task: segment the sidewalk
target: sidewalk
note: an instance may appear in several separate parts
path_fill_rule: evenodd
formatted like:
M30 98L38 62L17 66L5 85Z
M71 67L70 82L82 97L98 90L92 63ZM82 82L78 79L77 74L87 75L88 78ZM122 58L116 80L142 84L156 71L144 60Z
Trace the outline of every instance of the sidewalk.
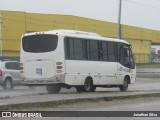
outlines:
M136 72L137 72L137 77L142 78L160 78L160 68L138 68Z

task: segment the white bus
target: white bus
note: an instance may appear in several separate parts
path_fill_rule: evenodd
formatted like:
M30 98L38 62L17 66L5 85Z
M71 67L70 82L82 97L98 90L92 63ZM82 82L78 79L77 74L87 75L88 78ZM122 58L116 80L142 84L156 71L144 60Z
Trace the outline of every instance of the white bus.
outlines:
M127 91L128 87L128 84L135 83L136 75L136 69L130 44L123 40L110 38L106 38L94 33L85 32L81 31L69 30L53 30L53 31L29 33L22 36L21 46L20 61L21 76L22 76L24 84L31 85L46 85L47 93L59 93L61 88L63 87L67 88L76 87L77 92L91 92L95 91L96 87L119 87L121 91Z

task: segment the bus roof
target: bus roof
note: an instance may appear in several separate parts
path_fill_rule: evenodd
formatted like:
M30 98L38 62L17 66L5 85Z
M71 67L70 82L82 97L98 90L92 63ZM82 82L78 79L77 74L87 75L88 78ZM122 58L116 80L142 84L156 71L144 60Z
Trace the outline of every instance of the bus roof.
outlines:
M70 37L84 38L89 39L93 39L100 40L109 41L120 42L124 43L129 44L127 41L120 39L112 38L104 37L98 34L90 32L79 31L75 30L66 30L60 29L62 30L54 30L48 31L36 32L28 33L22 36L38 35L41 34L53 34L62 35Z

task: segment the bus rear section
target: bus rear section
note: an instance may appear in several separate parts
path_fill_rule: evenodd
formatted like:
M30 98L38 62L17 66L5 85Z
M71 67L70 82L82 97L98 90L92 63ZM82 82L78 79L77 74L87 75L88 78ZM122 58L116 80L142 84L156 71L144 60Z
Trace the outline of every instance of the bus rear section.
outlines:
M24 84L29 85L46 85L49 92L52 91L52 87L57 87L56 92L60 90L60 79L61 75L58 74L63 72L63 66L62 68L63 63L61 59L62 58L60 53L55 51L59 51L58 46L58 37L57 35L47 34L33 34L31 35L27 35L22 37L21 48L21 62L20 67L21 71L21 75L23 79Z

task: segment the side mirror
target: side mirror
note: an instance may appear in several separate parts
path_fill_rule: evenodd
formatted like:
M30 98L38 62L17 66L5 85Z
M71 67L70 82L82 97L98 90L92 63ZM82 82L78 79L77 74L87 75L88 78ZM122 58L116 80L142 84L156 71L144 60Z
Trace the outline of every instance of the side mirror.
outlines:
M135 69L135 63L133 61L131 64L130 62L130 67L131 69Z

